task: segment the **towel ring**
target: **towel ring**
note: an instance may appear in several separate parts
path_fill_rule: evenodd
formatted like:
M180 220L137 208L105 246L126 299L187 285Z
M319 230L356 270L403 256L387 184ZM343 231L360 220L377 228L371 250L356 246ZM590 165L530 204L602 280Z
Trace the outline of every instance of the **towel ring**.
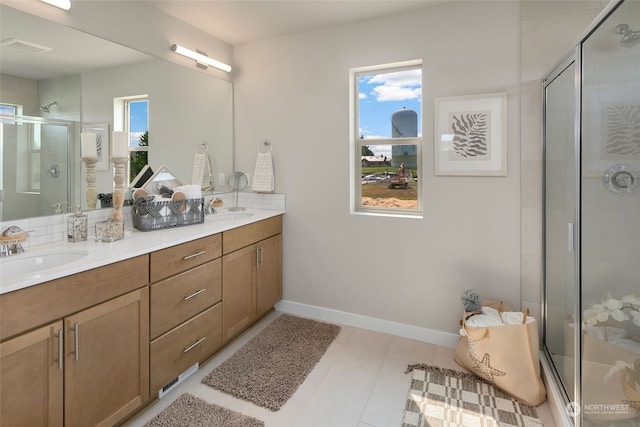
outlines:
M272 146L271 144L268 140L264 140L263 142L259 144L257 149L258 153L270 153L272 150ZM266 151L260 151L264 149Z
M207 143L204 142L198 146L197 153L200 154L207 154L208 152L208 147Z

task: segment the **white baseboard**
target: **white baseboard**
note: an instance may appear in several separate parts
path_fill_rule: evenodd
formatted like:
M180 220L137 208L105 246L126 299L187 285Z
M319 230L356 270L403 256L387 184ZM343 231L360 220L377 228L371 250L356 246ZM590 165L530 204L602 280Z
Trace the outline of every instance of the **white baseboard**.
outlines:
M459 339L458 335L426 328L365 316L347 312L304 304L286 300L282 300L275 305L277 310L285 313L307 317L375 331L453 348L457 345Z

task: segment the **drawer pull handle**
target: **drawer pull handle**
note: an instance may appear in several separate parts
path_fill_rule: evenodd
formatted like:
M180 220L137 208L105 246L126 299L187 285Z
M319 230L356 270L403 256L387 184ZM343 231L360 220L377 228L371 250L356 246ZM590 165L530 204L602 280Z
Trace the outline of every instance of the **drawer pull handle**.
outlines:
M184 257L183 260L188 260L192 258L194 258L201 255L205 254L206 251L202 251L195 253L191 255L187 256Z
M74 333L74 351L71 353L75 355L74 356L75 361L79 361L79 327L78 323L74 323L74 327L70 331Z
M189 295L184 297L183 300L184 301L186 301L204 292L207 289L203 288Z
M63 329L59 329L58 332L57 336L58 340L58 359L56 360L58 363L58 368L59 370L63 370L64 348L63 337L63 333L64 335Z
M193 344L186 348L184 348L183 353L187 353L188 352L197 346L205 340L206 340L206 337L202 337Z

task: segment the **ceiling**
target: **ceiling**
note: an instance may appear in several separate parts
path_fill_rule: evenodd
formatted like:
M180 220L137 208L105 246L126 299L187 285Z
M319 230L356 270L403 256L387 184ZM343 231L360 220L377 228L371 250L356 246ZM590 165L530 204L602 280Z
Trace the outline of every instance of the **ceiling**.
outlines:
M269 38L346 24L424 8L438 0L138 0L233 46ZM0 42L16 39L48 47L52 50L44 54L29 54L0 44L0 73L39 80L57 77L110 66L148 60L148 56L90 35L27 13L19 6L24 0L0 0ZM84 52L80 59L77 52ZM94 0L71 0L77 2ZM42 66L44 60L47 66Z
M233 46L268 38L313 30L417 10L433 4L435 0L289 0L282 1L259 0L143 0L148 4L224 42Z

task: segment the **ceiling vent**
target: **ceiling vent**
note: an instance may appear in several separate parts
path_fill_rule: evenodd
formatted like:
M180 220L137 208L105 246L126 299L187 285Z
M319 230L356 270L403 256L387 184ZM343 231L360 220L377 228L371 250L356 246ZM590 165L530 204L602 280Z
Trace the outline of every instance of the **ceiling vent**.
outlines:
M52 48L35 44L30 42L14 38L11 38L0 41L0 45L12 48L28 53L34 54L38 54L50 51Z

